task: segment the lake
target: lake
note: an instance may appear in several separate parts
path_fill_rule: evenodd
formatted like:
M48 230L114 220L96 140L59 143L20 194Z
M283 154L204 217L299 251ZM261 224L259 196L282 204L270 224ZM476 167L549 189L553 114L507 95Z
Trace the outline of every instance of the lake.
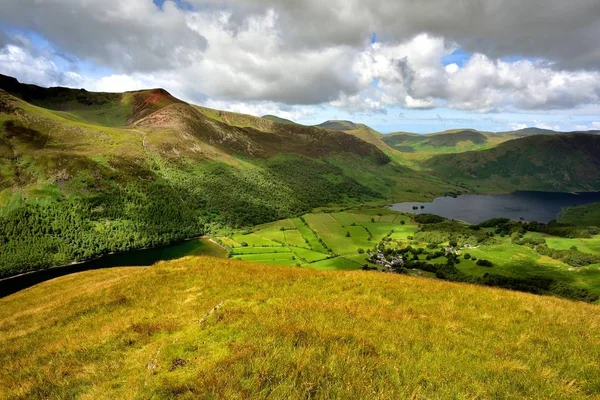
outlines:
M546 223L557 218L562 209L569 206L600 202L600 192L573 194L575 193L527 192L523 191L508 194L492 195L461 195L455 198L451 197L439 197L428 203L407 202L395 204L391 206L393 210L412 213L431 213L451 219L464 221L473 224L477 224L492 218L501 217L516 220L534 221ZM418 206L418 211L412 208Z
M200 238L177 243L173 245L149 249L137 250L108 255L87 262L38 271L17 276L0 281L0 298L51 279L70 274L90 270L115 267L133 267L150 266L159 261L177 259L186 256L204 255L225 258L227 252L221 247L208 239Z

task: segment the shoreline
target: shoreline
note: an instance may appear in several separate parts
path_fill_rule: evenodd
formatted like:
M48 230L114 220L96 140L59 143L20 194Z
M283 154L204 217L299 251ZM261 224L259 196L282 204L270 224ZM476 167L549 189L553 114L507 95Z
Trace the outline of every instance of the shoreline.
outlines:
M115 252L106 253L86 260L73 262L68 264L64 264L47 268L29 271L3 278L0 278L0 284L15 279L46 271L56 270L85 264L100 260L107 257L115 255L121 255L129 253L134 253L140 251L161 249L191 241L193 240L204 239L208 240L225 250L222 246L215 242L212 238L205 236L196 236L171 243L154 247L147 247Z

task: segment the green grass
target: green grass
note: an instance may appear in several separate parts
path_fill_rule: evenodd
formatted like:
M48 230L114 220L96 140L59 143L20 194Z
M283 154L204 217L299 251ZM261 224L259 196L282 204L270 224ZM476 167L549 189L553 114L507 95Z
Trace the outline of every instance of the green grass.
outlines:
M403 214L380 208L363 208L345 212L323 213L312 213L303 216L305 223L299 218L284 220L258 226L249 233L238 233L233 236L234 242L225 237L219 237L223 242L233 248L232 256L248 261L276 263L281 259L283 264L289 265L290 261L282 257L269 258L269 253L294 253L303 267L318 269L337 269L344 270L361 268L366 263L367 253L359 254L358 249L368 250L373 249L380 240L394 230L394 238L405 239L417 230L417 226L408 224L402 225L400 221L410 222L410 217ZM320 238L336 257L327 259L330 252L319 242ZM370 222L372 217L381 222ZM241 243L246 243L249 247L241 247ZM259 257L254 254L266 254Z
M597 306L547 297L399 275L353 271L314 271L286 266L266 266L227 260L191 257L159 264L154 267L98 270L57 278L0 300L0 391L3 397L35 399L48 398L140 399L157 398L345 398L349 399L432 398L508 398L531 399L550 398L571 399L596 398L600 393L600 377L597 364L600 354L597 332L600 322Z
M600 203L593 203L590 204L568 207L562 211L559 217L559 222L567 224L583 226L600 226Z
M428 243L409 239L416 235L419 229L418 225L411 222L410 216L380 208L365 208L327 213L323 212L304 215L305 225L300 218L261 225L250 233L234 235L233 257L248 261L287 265L299 264L303 267L321 270L346 270L359 269L366 264L373 266L367 259L366 251L374 249L381 240L389 236L392 246L420 248L426 248ZM600 265L592 265L581 268L574 268L560 261L539 254L528 246L512 244L510 238L496 235L493 239L497 244L481 245L474 249L463 249L462 253L468 253L477 258L491 261L494 266L489 268L479 266L472 260L466 260L461 256L461 262L455 266L462 272L473 277L482 277L487 273L522 279L529 278L546 278L589 290L600 294ZM524 238L544 238L551 249L568 249L575 245L581 251L593 254L600 254L600 236L589 239L569 239L529 232ZM429 261L435 264L446 264L446 257ZM320 238L330 250L331 254L319 243ZM238 247L241 242L249 243L249 247ZM425 261L425 254L419 257ZM363 249L365 253L359 253L359 249ZM296 260L291 260L291 256L296 256ZM465 229L463 225L456 230Z

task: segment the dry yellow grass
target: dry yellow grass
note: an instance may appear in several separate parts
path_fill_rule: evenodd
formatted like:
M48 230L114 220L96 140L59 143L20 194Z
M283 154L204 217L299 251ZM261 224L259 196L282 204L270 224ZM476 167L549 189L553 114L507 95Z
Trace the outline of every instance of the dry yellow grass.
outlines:
M364 398L445 398L594 398L600 393L600 315L598 306L475 286L371 272L322 272L290 267L267 266L210 258L186 258L146 268L125 268L90 271L53 280L0 300L0 398L80 398L84 399L149 398Z

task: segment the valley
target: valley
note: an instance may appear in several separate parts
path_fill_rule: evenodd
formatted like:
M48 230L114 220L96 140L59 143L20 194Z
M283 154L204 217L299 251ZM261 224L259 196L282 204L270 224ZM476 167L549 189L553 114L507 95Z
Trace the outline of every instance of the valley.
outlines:
M407 0L327 1L224 0L0 0L0 400L390 400L577 400L600 399L600 17L600 1Z
M273 116L257 117L190 105L159 89L122 93L98 93L62 88L44 88L24 84L3 75L0 80L1 145L5 154L0 161L0 276L4 278L74 262L80 263L108 254L165 246L176 249L183 240L200 236L213 237L233 259L323 270L350 270L376 267L368 258L387 240L394 240L394 251L411 246L434 253L456 239L445 234L446 225L426 227L440 232L434 243L414 239L424 228L411 213L432 213L477 224L496 217L550 222L563 207L596 200L593 193L576 199L549 191L600 191L600 180L593 174L600 137L593 133L556 134L549 131L528 130L498 133L458 130L426 135L399 133L384 135L363 124L346 121L328 121L317 126L305 126ZM473 251L480 256L487 253L503 276L546 277L596 293L596 263L586 263L575 275L556 253L553 259L497 235L490 245ZM517 196L501 208L485 202L477 207L464 199L486 199L465 193L508 192L514 190L544 190L538 203ZM595 258L594 237L576 215L589 215L570 208L561 217L569 226L584 225L569 238ZM482 270L464 258L459 270L475 280L482 278ZM556 158L558 154L571 154L549 169L544 167L543 158ZM407 202L399 214L385 207L397 202ZM464 214L450 212L452 201L467 208ZM526 214L527 207L547 214ZM435 272L419 270L424 276L435 277ZM519 230L513 226L505 237ZM448 204L436 208L439 200ZM439 259L433 264L450 262Z

